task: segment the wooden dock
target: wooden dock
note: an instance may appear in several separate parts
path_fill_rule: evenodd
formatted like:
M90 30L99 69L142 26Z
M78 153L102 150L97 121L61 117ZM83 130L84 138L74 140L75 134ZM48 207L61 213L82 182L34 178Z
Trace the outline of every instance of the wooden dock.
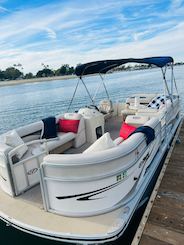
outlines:
M133 240L132 245L184 245L184 122L182 122L179 127L177 131L168 154L165 161L162 169L143 216L138 229Z

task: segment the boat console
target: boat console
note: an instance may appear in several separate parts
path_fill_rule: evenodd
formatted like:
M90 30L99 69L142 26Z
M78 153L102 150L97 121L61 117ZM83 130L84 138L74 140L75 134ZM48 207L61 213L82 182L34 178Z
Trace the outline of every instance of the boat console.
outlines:
M104 134L104 115L97 110L95 109L89 108L85 107L87 108L82 108L77 112L82 115L85 120L86 134L86 136L87 142L92 143L94 142Z

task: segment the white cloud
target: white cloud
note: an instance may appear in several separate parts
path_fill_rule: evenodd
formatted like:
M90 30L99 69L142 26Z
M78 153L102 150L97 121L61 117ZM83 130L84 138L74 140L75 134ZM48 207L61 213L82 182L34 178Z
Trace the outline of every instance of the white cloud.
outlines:
M75 2L71 1L65 3L51 4L36 8L20 10L16 12L8 14L0 19L0 69L4 69L9 66L15 63L22 63L25 72L31 71L35 72L41 69L41 63L47 64L54 68L58 67L62 64L67 63L74 66L78 63L101 59L132 57L141 57L153 55L172 55L178 60L182 60L184 36L183 34L184 22L181 21L181 14L184 10L180 1L173 1L169 7L167 12L157 12L154 4L160 1L150 0L149 2L145 0L139 0L115 1L109 0L105 1L91 1L85 2L79 0ZM127 14L127 8L131 9L132 15ZM141 5L141 11L135 10ZM175 17L171 18L173 10ZM141 15L145 12L144 19ZM175 18L178 15L180 19Z
M8 9L1 6L0 7L0 13L3 12L8 12Z
M49 38L52 39L56 39L57 37L56 32L50 28L46 28L47 33Z
M121 45L117 45L110 48L103 48L101 49L97 48L87 52L78 51L76 52L70 49L65 49L53 50L45 52L30 52L18 53L18 51L14 51L14 55L18 54L19 59L15 56L12 60L12 63L22 63L26 71L33 70L31 71L36 71L41 68L41 63L49 64L53 68L59 67L63 63L68 63L72 65L76 65L77 63L86 62L98 59L111 59L131 57L144 57L164 55L168 55L172 56L177 60L183 60L184 46L183 48L184 38L183 33L184 23L180 23L177 27L170 31L166 33L160 35L151 39L140 42L138 40L137 42L125 43ZM4 58L4 64L8 64L10 58ZM1 57L1 51L0 54Z

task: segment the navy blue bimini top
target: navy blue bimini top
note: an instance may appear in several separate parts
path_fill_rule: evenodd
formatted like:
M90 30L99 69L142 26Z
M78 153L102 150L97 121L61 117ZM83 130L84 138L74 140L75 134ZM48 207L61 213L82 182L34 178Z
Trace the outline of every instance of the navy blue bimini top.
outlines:
M162 67L163 67L174 62L173 58L169 56L158 56L158 57L138 58L117 59L115 60L105 60L95 61L83 64L78 65L75 70L75 74L80 77L84 76L85 75L100 73L104 74L108 72L108 71L112 69L120 66L127 63L138 63L142 64L154 65L161 68Z

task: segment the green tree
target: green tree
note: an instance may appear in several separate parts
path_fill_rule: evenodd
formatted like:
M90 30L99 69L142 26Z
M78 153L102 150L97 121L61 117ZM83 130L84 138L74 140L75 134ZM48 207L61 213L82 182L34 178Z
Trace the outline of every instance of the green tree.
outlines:
M4 75L4 71L1 71L0 69L0 80L4 80L5 79Z
M74 74L75 70L73 66L71 67L69 67L68 75L69 74L70 75Z
M27 79L29 79L34 78L33 74L30 72L26 74L25 74L24 78Z
M69 65L67 64L65 64L61 66L60 70L60 74L63 75L67 75L69 67Z
M11 67L7 68L4 72L4 77L5 79L14 80L21 77L23 74L22 72L21 72L17 69L13 67Z
M49 77L54 76L54 73L51 69L45 68L37 72L36 77Z
M58 68L55 72L55 74L56 76L69 75L74 73L74 67L71 67L67 64L62 65L59 69Z

